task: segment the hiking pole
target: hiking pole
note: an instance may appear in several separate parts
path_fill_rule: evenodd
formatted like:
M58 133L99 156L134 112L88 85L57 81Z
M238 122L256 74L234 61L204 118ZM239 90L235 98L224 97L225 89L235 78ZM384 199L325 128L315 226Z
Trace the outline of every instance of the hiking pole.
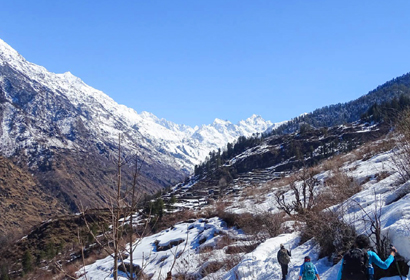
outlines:
M394 260L396 264L396 267L397 269L401 280L403 280L402 275L400 271L400 270L396 257L395 260Z
M395 260L394 260L396 264L396 267L397 269L401 280L403 280L402 275L400 271L400 269L397 261L395 257Z
M401 280L403 280L402 275L400 270L399 265L397 261L396 256L395 256L394 257L394 261L396 265L396 267L397 269ZM395 255L396 255L397 254L397 250L395 248L391 243L390 245L390 249L395 252Z

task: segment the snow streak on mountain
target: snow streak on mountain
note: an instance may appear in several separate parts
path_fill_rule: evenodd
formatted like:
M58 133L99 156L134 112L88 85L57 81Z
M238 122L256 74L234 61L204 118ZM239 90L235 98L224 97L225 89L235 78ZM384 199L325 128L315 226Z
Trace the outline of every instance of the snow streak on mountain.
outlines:
M259 116L254 115L245 121L241 121L236 125L230 122L217 119L211 124L193 128L185 125L179 125L157 117L151 113L143 112L139 114L134 110L118 104L106 94L87 85L80 79L68 72L61 74L50 73L43 67L28 62L5 42L0 40L0 65L4 69L1 74L0 83L5 90L2 94L4 99L10 103L6 109L12 111L11 105L16 102L7 90L8 79L6 73L12 71L25 77L26 86L30 87L36 91L37 95L46 94L44 110L39 112L40 106L36 106L36 112L30 112L50 120L46 115L59 114L58 108L50 102L50 98L63 99L69 103L73 111L64 116L57 115L56 123L49 125L55 125L60 129L63 139L49 139L47 144L73 148L74 142L69 136L73 134L73 123L80 120L86 124L87 129L92 129L93 136L102 141L117 142L118 134L123 133L127 136L126 147L131 149L132 143L149 143L157 150L164 155L166 160L171 162L175 160L181 169L192 170L193 165L204 159L209 151L220 147L242 135L249 136L255 133L261 133L273 124L269 121L266 121ZM5 129L1 135L2 143L2 152L9 156L13 154L16 147L12 142L13 137ZM36 96L26 96L32 100L39 98ZM35 139L27 139L26 144L28 144Z
M176 182L192 171L194 166L204 159L212 149L222 148L242 135L247 136L264 131L273 124L255 115L244 121L235 124L217 119L212 124L194 128L184 125L175 124L164 119L160 119L148 112L139 113L123 105L118 104L104 93L89 86L69 72L62 74L54 74L39 66L27 61L4 41L0 40L0 153L9 158L13 157L19 162L25 162L32 171L45 171L56 170L61 162L56 158L72 159L66 165L67 169L74 169L68 166L88 158L91 168L97 168L92 161L105 162L98 169L106 168L114 159L118 145L118 135L123 134L122 149L126 156L136 152L143 155L146 168L145 175L152 184L166 186ZM93 177L87 185L97 184Z

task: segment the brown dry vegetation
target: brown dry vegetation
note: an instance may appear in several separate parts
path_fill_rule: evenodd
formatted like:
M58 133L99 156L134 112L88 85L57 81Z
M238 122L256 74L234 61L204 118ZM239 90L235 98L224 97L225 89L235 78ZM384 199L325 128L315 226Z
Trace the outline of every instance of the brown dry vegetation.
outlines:
M392 156L393 165L395 169L401 177L401 182L404 182L410 179L410 110L406 110L401 116L398 122L397 127L398 133L400 134L397 138L396 143L395 143L398 149L395 149L394 151L395 153L393 158Z
M29 173L17 167L7 159L0 156L0 238L8 233L21 234L29 228L42 221L50 218L58 214L64 213L63 209L57 200L53 197L45 192L36 182Z
M210 217L216 216L220 218L226 222L228 227L235 227L244 231L246 233L244 234L253 235L260 243L268 238L274 237L282 233L281 223L282 224L285 216L284 213L272 213L266 212L255 214L245 213L241 214L237 214L226 211L226 205L222 202L218 202L215 207L211 208L208 213Z
M350 177L344 172L338 169L332 171L331 175L326 179L325 183L326 187L327 187L325 191L318 195L318 200L321 206L320 209L324 209L332 205L335 205L344 201L348 198L357 193L361 190L361 186L354 178Z

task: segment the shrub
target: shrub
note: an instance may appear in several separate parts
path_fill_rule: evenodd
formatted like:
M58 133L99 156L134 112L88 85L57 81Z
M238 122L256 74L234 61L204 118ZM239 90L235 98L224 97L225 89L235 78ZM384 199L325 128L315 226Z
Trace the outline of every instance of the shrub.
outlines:
M320 245L319 257L323 257L327 256L329 259L341 255L353 245L356 235L354 227L344 222L337 213L327 210L329 211L311 211L298 218L306 224L302 230L302 237L301 241L304 242L312 238Z
M222 261L212 261L210 262L206 262L202 268L201 269L200 273L202 277L202 278L208 275L216 272L221 269L224 265L224 262Z
M361 189L360 185L354 178L350 177L345 173L339 170L333 170L332 176L328 177L324 184L329 188L326 192L320 194L318 200L320 201L321 209L325 209L329 206L337 204L344 201L348 198L359 192Z
M227 212L219 212L219 217L226 222L229 227L233 227L234 226L244 231L246 234L255 236L256 240L262 241L276 236L283 232L281 226L284 220L285 214L283 213L273 213L265 212L258 214L254 215L249 213L236 214Z
M402 115L398 122L397 129L400 134L396 143L397 147L394 151L394 155L392 158L393 165L396 170L401 177L401 181L405 182L410 179L410 110L406 110Z

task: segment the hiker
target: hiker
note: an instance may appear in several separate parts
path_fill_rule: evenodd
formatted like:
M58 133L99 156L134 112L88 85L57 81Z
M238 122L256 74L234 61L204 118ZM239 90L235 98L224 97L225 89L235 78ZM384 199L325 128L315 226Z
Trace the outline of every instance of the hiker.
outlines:
M299 280L320 280L320 278L316 267L311 261L310 257L308 256L307 255L304 259L304 262L302 266L301 267L299 275Z
M368 249L370 245L370 241L368 236L364 234L357 236L355 243L355 247L347 252L344 256L342 260L342 264L338 274L337 280L369 280L374 280L374 269L372 265L373 263L382 269L387 269L391 264L394 260L395 254L397 253L397 249L392 246L390 256L383 262L378 255L374 252Z
M285 280L288 273L288 265L290 261L291 253L285 248L283 244L280 244L280 249L277 253L277 257L278 261L281 266L282 272L282 280Z

